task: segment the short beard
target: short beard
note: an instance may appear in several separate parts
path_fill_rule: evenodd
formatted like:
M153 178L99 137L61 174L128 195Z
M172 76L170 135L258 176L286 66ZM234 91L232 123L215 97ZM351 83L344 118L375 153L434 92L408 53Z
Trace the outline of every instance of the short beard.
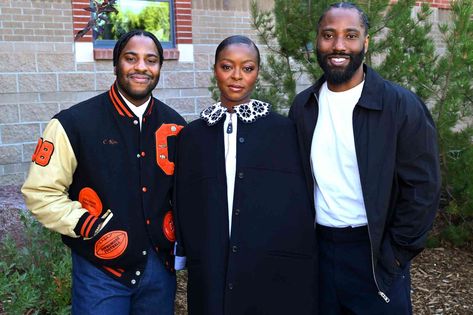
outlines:
M327 82L336 85L342 84L347 82L351 79L363 62L365 54L364 45L362 49L359 54L337 54L333 53L327 54L321 54L317 49L317 60L320 66L324 72ZM329 66L327 60L330 55L344 55L350 58L349 64L343 69L335 69Z

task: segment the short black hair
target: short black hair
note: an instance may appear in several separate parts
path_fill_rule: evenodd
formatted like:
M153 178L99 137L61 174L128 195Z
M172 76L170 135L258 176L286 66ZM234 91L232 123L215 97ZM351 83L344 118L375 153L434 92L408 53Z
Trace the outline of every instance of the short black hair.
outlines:
M360 7L353 3L349 2L337 2L339 3L334 3L328 6L324 11L320 17L317 25L320 29L320 25L327 12L334 8L353 9L354 9L359 13L360 19L362 23L365 30L365 34L368 34L369 26L370 28L368 16L367 15Z
M154 34L150 32L143 30L132 30L122 35L117 41L114 47L113 54L113 66L116 66L118 63L119 57L122 51L130 39L135 36L143 36L151 38L155 44L157 48L159 57L159 63L161 67L163 63L163 49L161 44Z
M216 65L219 55L223 49L230 45L235 44L244 44L254 48L256 50L257 54L257 62L259 67L260 65L260 53L258 48L254 42L252 40L245 36L241 35L235 35L228 37L221 42L216 49L215 56L215 63Z

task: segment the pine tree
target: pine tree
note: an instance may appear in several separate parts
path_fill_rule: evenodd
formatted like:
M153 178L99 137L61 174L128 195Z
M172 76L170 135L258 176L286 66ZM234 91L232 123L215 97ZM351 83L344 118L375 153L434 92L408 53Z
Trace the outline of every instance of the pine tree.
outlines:
M414 91L429 104L438 129L441 165L443 181L442 206L445 210L440 213L447 223L444 236L460 244L473 236L473 148L472 144L473 134L472 118L473 104L473 23L472 19L473 5L471 0L460 0L452 1L451 24L438 26L447 47L443 55L436 54L434 42L431 36L432 26L429 19L432 12L427 4L423 5L412 14L416 0L399 0L391 5L389 0L362 0L356 2L368 15L370 22L370 39L369 50L366 56L366 63L375 68L384 77ZM278 110L285 112L296 94L296 82L299 77L306 76L313 82L322 74L318 66L314 50L318 18L332 1L290 0L276 0L273 10L265 12L259 10L255 0L252 5L253 26L268 53L260 71L262 80L257 94L258 98L271 102Z

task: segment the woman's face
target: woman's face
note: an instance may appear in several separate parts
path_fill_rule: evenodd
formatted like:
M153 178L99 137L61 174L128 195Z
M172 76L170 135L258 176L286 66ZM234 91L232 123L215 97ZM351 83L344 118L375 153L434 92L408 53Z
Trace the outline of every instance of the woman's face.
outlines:
M214 72L218 87L220 91L220 100L222 104L229 109L234 106L250 101L250 95L254 88L257 78L259 70L257 53L254 47L244 44L232 44L224 48L217 57L216 63L214 67Z

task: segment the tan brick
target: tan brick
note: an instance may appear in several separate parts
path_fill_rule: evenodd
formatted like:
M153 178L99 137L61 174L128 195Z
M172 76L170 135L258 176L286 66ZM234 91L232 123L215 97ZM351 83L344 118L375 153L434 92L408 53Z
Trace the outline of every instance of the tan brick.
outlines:
M73 44L71 43L54 43L54 51L56 52L60 52L64 53L73 52ZM72 32L71 33L72 35Z
M99 90L106 90L110 89L111 86L115 80L115 78L116 78L114 74L110 72L111 73L96 73L96 89Z
M213 64L214 63L213 59L210 59L208 54L194 54L195 62L195 69L200 70L212 70Z
M193 70L193 63L187 63L179 62L176 60L167 60L165 61L164 62L161 70L162 72L169 71L186 71Z
M22 145L0 145L0 165L21 162L22 160Z
M77 63L76 66L76 70L79 72L95 72L95 63L91 62L86 62L88 63Z
M14 44L9 42L1 42L0 40L0 51L1 53L6 52L11 53L14 49ZM1 67L0 69L2 69Z
M182 114L186 113L195 114L195 103L193 98L177 98L175 99L168 99L164 100L166 101L165 103L170 106L174 109L179 113Z
M0 186L14 185L18 186L23 184L25 180L25 173L18 173L16 174L9 174L0 176Z
M59 91L88 91L95 90L95 75L88 73L74 73L70 74L59 74Z
M43 10L42 9L34 8L24 8L22 13L25 15L41 15L43 14Z
M75 64L74 55L71 53L68 54L66 53L57 54L59 53L50 54L52 53L37 53L38 71L41 72L52 72L75 71Z
M4 28L12 28L16 29L18 28L22 28L23 26L22 22L12 21L3 21L2 23Z
M39 101L39 97L38 93L5 93L7 94L2 94L0 98L0 104L17 104L22 103L35 102Z
M36 140L40 134L40 124L16 124L14 125L4 125L0 126L1 139L3 144L9 144L27 142L32 142Z
M30 122L49 121L59 110L59 105L56 103L44 103L46 104L38 103L32 104L20 104L20 122Z
M95 66L96 64L96 70L99 71L113 71L113 65L112 60L99 60L101 61L96 61Z
M31 162L32 158L32 156L37 145L37 142L33 142L35 143L31 143L23 144L22 146L23 150L22 151L22 162Z
M0 91L2 91L2 93L10 93L17 92L17 78L15 74L0 74Z
M164 88L181 88L194 87L194 73L192 72L165 72L161 75L164 82Z
M211 79L213 76L213 72L208 71L206 72L196 72L195 75L195 87L201 88L203 87L207 87L211 85Z
M179 89L155 89L153 92L153 96L159 99L160 100L164 100L170 98L176 98L180 97L180 93Z
M11 8L5 7L1 9L1 13L4 14L21 15L22 11L21 8Z
M19 118L18 105L14 104L9 104L7 105L0 105L0 114L1 112L0 119L0 123L14 123L19 122Z
M180 95L183 97L197 97L195 96L202 97L206 97L210 95L208 88L195 88L191 89L182 89Z
M197 113L199 113L204 109L210 106L216 102L215 100L214 100L210 97L205 97L201 98L197 98L196 101L196 109Z
M8 72L37 72L36 68L35 55L34 53L13 53L0 53L0 67L1 71Z
M56 91L57 89L57 76L54 74L49 74L42 73L38 74L19 74L19 92L35 92Z
M30 163L28 162L24 163L22 163L8 164L4 165L4 175L13 174L26 174L29 169Z

